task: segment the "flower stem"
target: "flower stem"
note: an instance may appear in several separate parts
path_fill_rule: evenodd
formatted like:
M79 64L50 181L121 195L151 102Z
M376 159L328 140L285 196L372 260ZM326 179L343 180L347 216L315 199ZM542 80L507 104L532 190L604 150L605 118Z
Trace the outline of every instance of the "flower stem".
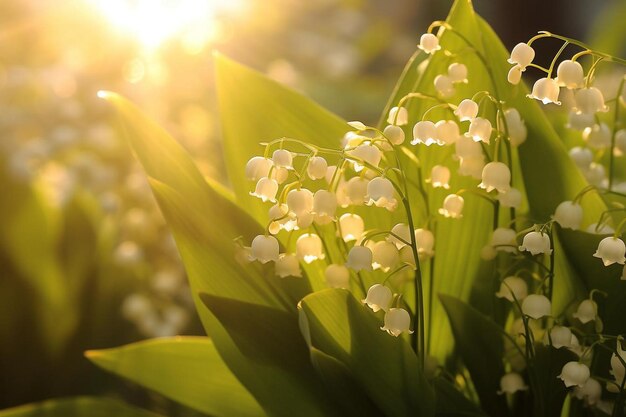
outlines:
M616 134L618 130L617 125L619 118L619 111L621 104L619 98L621 96L624 85L626 81L626 75L621 80L617 93L616 97L618 97L615 103L614 117L613 124L611 139L611 143L609 157L609 179L608 188L609 192L612 188L614 179L614 153L616 138Z

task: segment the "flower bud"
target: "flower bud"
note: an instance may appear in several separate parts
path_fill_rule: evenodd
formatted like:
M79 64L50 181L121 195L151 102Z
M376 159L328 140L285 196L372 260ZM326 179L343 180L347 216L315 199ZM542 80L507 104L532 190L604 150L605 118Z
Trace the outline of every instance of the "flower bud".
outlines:
M480 117L476 117L470 122L469 131L465 135L472 138L476 143L481 141L488 144L490 143L490 138L492 131L492 127L491 122L487 119Z
M519 277L514 276L510 276L505 278L500 285L499 291L495 295L499 298L504 298L511 302L517 301L520 302L527 296L528 292L528 288L527 284L525 280Z
M328 168L327 161L323 157L315 156L310 159L307 168L307 173L309 177L313 180L324 178L326 176L327 168Z
M413 136L414 138L411 142L412 145L423 143L427 146L434 144L441 144L437 137L436 127L434 123L430 121L420 121L415 124L413 130Z
M506 164L499 162L491 162L486 164L482 172L482 181L479 185L479 187L485 189L488 193L495 189L499 192L503 193L509 191L510 189L511 172Z
M465 64L459 63L453 63L448 66L448 76L453 83L466 83L468 82L467 78L468 70Z
M278 260L279 254L279 244L276 238L272 236L258 235L253 240L251 246L250 260L257 260L263 264L264 264L270 261L274 261Z
M562 104L558 101L559 93L559 87L555 80L550 78L541 78L534 83L531 94L528 94L527 97L539 100L544 104L554 103L558 105Z
M312 212L314 203L314 197L313 193L309 190L305 188L299 189L294 189L288 192L286 201L289 208L292 213L299 217L308 214Z
M550 238L547 234L533 231L526 234L523 239L522 245L520 245L518 249L521 251L527 251L534 255L542 253L551 254L552 252Z
M583 113L572 109L568 115L568 122L565 127L572 129L582 131L593 126L595 123L595 117L594 113Z
M443 207L438 210L439 213L446 217L451 218L461 218L464 204L464 198L456 194L450 194L444 199L443 203Z
M278 184L276 180L263 177L257 183L254 192L250 192L250 195L260 198L264 202L268 201L272 202L276 202L275 198L278 190Z
M573 230L577 230L579 229L583 219L583 210L580 204L569 201L564 201L557 206L555 213L552 217L562 228L569 228Z
M584 81L584 72L581 64L575 61L569 60L563 60L557 68L557 75L556 79L557 83L560 87L565 87L569 89L574 89L583 87Z
M597 124L590 128L585 129L583 132L583 138L587 143L588 146L593 149L599 150L607 148L611 146L611 138L612 136L611 131L607 124L603 123L597 125Z
M594 301L590 299L586 299L581 302L578 307L576 312L573 313L573 317L579 320L583 324L596 320L597 316L597 305Z
M327 285L331 288L349 288L350 273L347 267L343 265L331 264L326 267L325 272L325 276Z
M308 233L300 236L296 242L296 254L298 259L302 260L307 264L319 259L324 259L325 256L322 249L322 242L318 235Z
M592 378L589 378L582 387L576 386L574 389L573 393L576 398L580 400L584 400L585 404L589 406L592 406L596 404L600 401L602 394L602 387L600 383L596 380Z
M614 237L606 237L600 241L599 245L596 251L593 255L594 257L601 258L605 266L608 266L616 263L624 265L626 261L626 246L621 239Z
M494 230L492 236L490 244L497 251L502 251L504 252L515 253L517 250L516 233L513 229L499 227Z
M476 117L478 113L479 107L478 109L478 104L474 101L470 99L465 99L461 101L456 110L454 110L454 114L458 117L460 121L470 121Z
M367 188L367 205L375 205L378 207L383 207L390 211L394 210L397 205L397 201L394 195L394 189L392 183L386 178L380 177L376 177L369 182Z
M394 244L387 241L379 241L374 244L371 249L372 251L372 265L374 270L380 269L384 272L386 272L397 265L399 261L399 254L398 250Z
M450 171L447 167L439 165L435 165L431 170L431 175L430 182L434 188L440 188L449 189Z
M459 127L455 121L449 120L440 120L435 125L436 131L436 135L440 143L444 145L450 145L455 143L461 135L460 136Z
M524 300L522 304L522 313L534 319L539 319L551 315L551 303L549 299L543 295L532 294L527 296Z
M403 143L405 139L405 134L402 128L394 125L387 125L383 131L384 136L394 145L399 145Z
M586 170L593 161L593 154L589 149L580 147L573 147L569 152L569 156L578 167L582 170Z
M544 345L548 346L552 346L557 349L564 347L569 348L572 342L572 337L573 335L570 329L567 327L555 325L549 331L545 333L543 341Z
M367 201L367 189L369 181L365 179L358 177L354 177L347 181L346 186L346 190L348 199L351 205L364 205Z
M382 310L387 311L392 300L392 293L390 289L383 285L379 284L375 284L369 288L366 298L362 302L366 304L375 312Z
M518 146L522 144L527 138L527 130L526 126L519 113L517 109L513 108L510 108L504 111L504 117L507 124L509 138L512 146Z
M391 125L400 126L406 125L408 122L408 112L406 108L402 107L394 107L390 109L387 120L387 123Z
M293 157L292 153L287 150L283 149L278 150L274 151L272 156L272 160L275 166L279 168L283 168L292 169L293 167Z
M590 377L590 371L588 367L584 364L580 363L576 361L572 361L565 364L562 369L561 374L557 377L563 381L566 387L576 386L581 387L585 384Z
M434 34L426 33L420 36L420 42L418 48L422 50L428 54L432 54L437 51L441 49L441 47L439 44L439 40Z
M380 329L389 332L387 333L395 337L396 337L405 332L411 334L414 332L410 328L410 317L409 313L405 310L401 308L392 308L385 314L384 321L384 326Z
M444 98L448 98L454 95L455 89L451 79L446 75L437 75L434 80L434 86L437 92Z
M281 254L278 259L275 263L275 274L281 278L284 278L288 276L298 277L302 277L299 263L296 255L290 254Z
M427 259L434 256L434 235L430 230L424 229L419 228L414 231L417 248L420 259Z
M358 272L361 270L372 271L372 252L369 248L364 246L356 245L349 251L346 266Z
M519 391L524 391L528 389L528 387L525 383L521 375L514 372L510 372L501 377L500 384L500 389L498 392L499 395L506 394L513 394Z
M521 80L522 74L524 70L523 68L518 65L514 65L509 71L507 75L507 80L510 84L515 85L519 84Z
M271 168L273 164L272 160L270 159L259 156L255 156L247 162L245 170L245 174L247 179L253 181L257 181L263 177L267 177Z
M496 198L499 201L501 206L505 208L519 208L522 202L522 195L520 191L515 188L510 188L509 190L503 193L499 193Z
M533 60L535 56L535 52L532 47L525 43L518 43L513 49L510 57L507 61L511 64L516 64L520 66L522 70L526 68Z
M339 225L342 239L346 242L354 240L360 240L361 237L364 231L364 223L362 218L358 214L344 213L339 219Z
M601 91L595 87L590 87L588 88L582 88L576 91L575 98L575 102L576 104L574 108L577 112L588 114L594 114L598 112L606 112L610 109L605 104L603 95Z
M411 242L411 233L410 229L408 225L403 223L398 223L392 227L391 231L393 234L388 235L386 239L390 242L396 245L397 248L400 249L408 244L404 242ZM401 240L394 236L395 235L399 236L403 240Z

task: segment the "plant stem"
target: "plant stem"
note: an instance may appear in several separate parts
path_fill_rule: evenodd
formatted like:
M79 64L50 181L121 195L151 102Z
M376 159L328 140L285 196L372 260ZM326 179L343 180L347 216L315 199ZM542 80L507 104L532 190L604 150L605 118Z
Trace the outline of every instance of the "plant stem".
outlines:
M609 177L608 190L611 191L613 185L614 177L614 153L616 138L616 134L618 130L617 125L619 118L619 111L621 104L619 98L621 96L624 85L626 81L626 76L624 76L620 82L616 97L618 98L615 103L614 117L613 124L611 139L611 143L609 157Z

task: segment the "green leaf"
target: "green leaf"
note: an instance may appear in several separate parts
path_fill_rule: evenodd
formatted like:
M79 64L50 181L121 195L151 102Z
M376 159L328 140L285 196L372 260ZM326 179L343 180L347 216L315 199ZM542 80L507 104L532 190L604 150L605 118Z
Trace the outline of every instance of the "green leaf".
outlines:
M211 339L203 337L177 337L149 340L111 349L87 351L86 357L103 369L121 376L196 410L215 417L244 416L254 417L266 415L251 395L230 371L219 355Z
M536 347L536 354L534 360L534 368L537 374L539 386L534 392L535 396L534 407L534 415L538 417L545 416L543 417L559 416L568 390L563 381L556 377L561 374L562 367L569 361L578 361L578 357L572 352L564 348L557 349L540 345ZM540 408L537 399L542 397L543 409Z
M361 387L384 414L388 416L407 416L411 415L430 416L434 415L434 395L431 388L420 369L417 358L405 339L392 337L380 330L382 323L375 315L355 299L347 290L332 289L314 293L304 298L301 303L301 328L311 346L342 362L349 370Z
M502 358L504 351L502 331L498 325L472 307L460 300L451 296L440 294L439 298L448 315L456 343L457 352L461 357L470 374L484 410L491 416L508 416L508 411L505 397L498 394L500 378L504 373Z
M475 404L467 398L449 381L441 377L438 377L433 380L436 396L436 417L459 417L463 416L472 417L477 417L486 416L484 412Z
M113 416L118 417L159 417L159 415L154 413L131 406L115 400L103 398L91 397L76 397L72 398L51 400L40 403L30 404L0 411L0 417L109 417Z

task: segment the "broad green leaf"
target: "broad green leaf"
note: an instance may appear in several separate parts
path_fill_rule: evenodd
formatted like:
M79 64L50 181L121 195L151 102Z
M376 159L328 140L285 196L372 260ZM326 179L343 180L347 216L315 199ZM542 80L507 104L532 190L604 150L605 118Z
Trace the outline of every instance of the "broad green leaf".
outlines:
M203 337L175 337L173 338L155 339L131 344L117 348L90 351L86 352L86 357L103 369L121 376L196 410L215 417L246 416L264 416L265 414L256 401L231 372L220 357L211 339Z
M328 416L339 415L336 405L322 382L315 373L310 361L307 347L300 333L296 315L268 307L212 296L208 294L201 294L201 298L205 305L224 327L237 349L256 369L255 377L247 378L245 382L257 396L260 403L270 415L283 416L297 415L304 416Z
M384 414L388 416L406 416L411 415L430 416L434 415L434 395L431 388L420 369L417 358L405 339L392 337L380 330L381 320L355 299L351 293L345 290L334 289L317 292L304 298L300 305L302 317L301 322L301 329L311 346L342 362L349 370L361 387Z
M505 374L502 359L504 351L502 332L499 326L490 319L459 299L446 295L440 295L439 298L448 315L456 343L457 350L470 374L484 410L491 416L508 416L508 411L505 397L498 395L500 377Z
M561 374L562 367L569 361L577 361L578 357L572 352L565 348L556 349L552 347L541 346L537 346L534 361L534 367L537 377L539 387L533 391L534 395L533 402L534 411L533 415L539 417L550 417L560 415L564 400L568 391L563 381L556 377Z
M433 381L436 397L436 417L460 417L464 416L471 417L485 417L486 415L479 407L467 398L449 381L441 377L437 377Z
M0 417L109 417L113 416L118 417L159 417L159 415L151 412L134 407L112 399L93 397L75 397L73 398L51 400L39 403L30 404L0 411Z

